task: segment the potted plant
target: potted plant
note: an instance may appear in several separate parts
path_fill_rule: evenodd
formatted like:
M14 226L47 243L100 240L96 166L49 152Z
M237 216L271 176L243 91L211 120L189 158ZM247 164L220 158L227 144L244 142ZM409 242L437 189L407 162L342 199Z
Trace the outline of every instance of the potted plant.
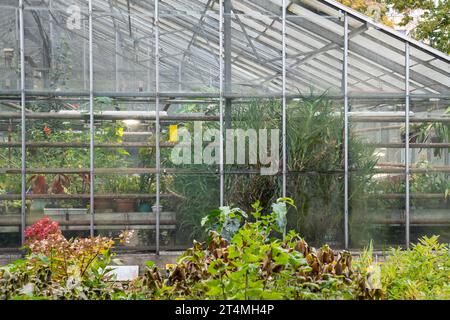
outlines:
M140 190L140 179L139 175L127 176L119 175L114 177L114 178L111 182L112 189L115 194L123 194L138 193ZM135 211L136 199L132 198L115 198L116 211L121 212L131 212Z
M111 199L103 198L95 198L94 201L94 211L97 212L111 212L113 209L113 202L111 202Z
M147 174L140 174L140 178L139 193L145 194L148 193L154 193L156 192L155 187L156 189L155 182L155 176L151 174L145 173ZM151 207L152 205L149 199L143 199L138 201L138 212L145 212L147 213L152 211Z
M94 190L96 194L107 194L112 192L112 185L113 177L106 176L95 180L96 184ZM104 212L112 212L114 208L114 203L112 199L106 198L100 198L96 197L94 200L94 211L99 213Z

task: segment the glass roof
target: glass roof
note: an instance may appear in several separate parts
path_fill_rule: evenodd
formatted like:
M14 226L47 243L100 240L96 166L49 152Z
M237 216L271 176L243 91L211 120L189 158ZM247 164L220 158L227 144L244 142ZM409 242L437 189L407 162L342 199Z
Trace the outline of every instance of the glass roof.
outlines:
M286 88L288 94L313 91L339 95L343 93L344 33L344 12L349 16L349 37L348 82L350 95L369 94L403 94L405 89L405 42L410 43L410 85L412 94L433 95L450 94L450 61L448 56L424 44L408 38L334 1L320 0L286 1ZM154 92L155 55L154 0L97 0L93 2L94 91ZM219 47L219 0L160 0L159 5L160 87L162 92L175 93L188 92L219 93ZM239 95L282 94L282 0L228 0L224 14L224 60L230 69L225 80L226 94ZM87 91L86 80L80 80L87 67L88 13L86 0L25 0L25 41L26 59L37 73L46 68L42 34L65 42L70 49L70 57L73 67L79 74L58 89L62 91ZM18 0L1 1L0 24L2 47L14 46L17 39L13 28ZM68 9L74 5L80 8L81 22L78 28L69 28L67 22L72 18L73 10ZM26 88L32 90L48 90L48 85L35 81ZM61 42L52 41L52 55L61 48ZM114 75L120 74L122 81L118 85Z

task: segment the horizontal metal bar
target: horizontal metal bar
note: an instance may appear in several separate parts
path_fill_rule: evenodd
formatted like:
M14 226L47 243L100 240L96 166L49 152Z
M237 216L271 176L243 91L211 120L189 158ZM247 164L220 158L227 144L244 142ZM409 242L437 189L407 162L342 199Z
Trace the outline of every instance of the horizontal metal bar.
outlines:
M89 92L85 91L34 91L26 90L27 99L35 97L49 98L64 97L89 97ZM161 101L165 101L164 98L174 99L179 98L188 98L192 99L197 98L220 98L219 91L215 92L160 92ZM132 91L126 92L102 91L94 92L94 97L126 98L156 98L156 94L152 92L136 92ZM376 100L391 99L397 99L401 100L405 93L353 93L349 92L349 98L357 100L362 99ZM232 99L245 98L282 98L282 93L260 94L224 93L223 97ZM434 94L430 93L422 94L418 94L410 93L411 99L450 99L450 94ZM10 90L0 89L0 97L12 97L20 100L20 90ZM339 94L331 94L326 96L331 99L343 99L343 95ZM298 98L300 94L287 94L286 98ZM321 96L321 94L311 94L314 96Z
M89 199L91 194L26 194L26 199L52 199L59 200L82 199ZM157 196L154 194L132 194L123 193L119 194L95 194L94 197L96 199L151 199ZM0 194L0 200L21 200L21 195L19 194ZM161 197L166 198L170 198L176 196L175 194L161 194Z
M89 142L30 142L26 142L26 147L29 148L89 148L90 144ZM155 143L135 142L124 142L120 143L95 143L94 146L96 148L151 148L155 147ZM0 148L2 147L7 148L11 147L16 148L21 146L21 142L0 142ZM166 147L166 148L175 146L175 143L160 142L160 147Z
M356 133L373 132L378 132L384 130L396 130L402 128L402 125L388 125L386 126L377 127L369 128L357 129L351 130L352 133Z
M156 168L122 168L95 168L94 173L95 175L120 174L156 174L157 170ZM26 174L89 174L90 170L89 168L27 168ZM175 168L161 168L161 174L184 174L188 175L207 174L218 174L218 170L211 171L191 169ZM20 174L21 172L20 168L0 168L0 173L5 174ZM260 173L260 170L255 170L255 173ZM214 166L210 168L213 170Z
M34 112L32 113L26 113L26 119L42 119L44 120L49 119L72 120L82 120L89 121L90 115L86 113L71 113ZM156 120L156 114L131 114L124 111L122 115L118 112L115 114L95 114L93 119L97 120ZM159 116L162 121L166 121L170 120L175 121L219 121L219 116L198 114L173 114L171 115L163 114ZM20 113L12 112L2 112L0 115L0 119L20 119Z
M423 217L411 215L409 226L418 225L434 225L438 226L445 225L450 225L450 218L444 217ZM405 219L400 217L398 218L373 218L361 221L361 223L368 224L393 225L405 225ZM358 222L352 222L354 226L358 224Z
M408 148L450 148L450 143L410 143ZM379 148L403 148L405 147L405 143L368 143L368 145Z
M27 119L49 119L72 120L89 120L89 114L79 113L61 113L35 112L26 114ZM192 114L174 114L170 115L164 114L160 116L161 121L218 121L220 120L219 116L214 115ZM156 120L156 114L132 114L124 112L123 116L119 111L117 114L96 114L94 119L99 120ZM405 122L404 117L398 116L360 116L350 115L351 122ZM435 122L446 123L450 123L450 116L443 116L441 117L411 117L409 122L418 123L431 123ZM20 113L12 112L4 112L0 114L0 119L20 119Z
M410 173L450 173L450 167L435 167L431 168L411 168L409 169ZM405 168L397 167L399 168L378 168L374 170L377 173L397 173L404 174L405 172Z
M410 193L410 198L415 199L442 199L442 200L446 199L445 197L445 193L444 191L441 193ZM367 194L367 197L371 198L384 199L392 200L399 199L403 199L407 196L406 195L405 193L387 193L383 194Z
M152 174L156 173L156 168L96 168L94 173L99 175L106 174ZM27 174L74 174L89 173L89 168L27 168ZM209 171L204 169L167 168L161 168L161 174L167 174L203 175L201 174L211 175L215 175L219 174L218 167L211 166ZM323 171L307 170L299 171L293 170L288 170L287 175L339 175L344 174L344 169L337 169L321 170ZM446 166L440 167L436 166L431 168L412 168L409 170L413 173L428 173L432 172L437 173L450 173L450 167ZM261 173L260 169L228 169L224 168L224 175L231 174L259 174ZM391 167L381 167L373 169L375 173L404 173L404 167L396 166ZM5 174L20 174L21 170L18 168L0 168L0 173ZM358 169L349 169L349 171L358 175ZM281 170L280 169L275 175L281 175Z
M95 225L125 225L123 226L132 225L150 225L155 224L155 218L151 217L144 218L143 216L148 215L150 214L140 212L135 215L140 215L141 219L138 220L130 219L128 214L114 213L104 213L98 212L96 215ZM70 220L56 219L57 215L52 215L53 220L57 221L59 225L64 226L90 226L90 215L86 214L85 217L77 217L82 215L78 214L75 220ZM0 218L0 226L16 226L20 224L20 221L18 221L19 215L2 215ZM168 225L177 224L176 220L172 218L168 219L164 217L164 212L161 212L160 224L164 225ZM43 217L39 216L27 215L28 221L28 225L31 225ZM98 217L101 215L107 215L109 216L114 215L119 217L124 216L122 219L112 219L100 220ZM61 215L64 217L66 215Z
M89 199L90 195L88 194L26 194L26 199L41 199L64 200ZM95 199L152 199L157 196L154 194L128 194L95 194ZM406 194L400 193L391 193L389 194L366 194L367 198L390 200L404 199ZM439 199L446 200L445 195L443 191L442 193L414 193L410 194L412 199ZM21 195L19 194L0 194L0 200L21 200ZM168 193L166 194L161 194L161 198L169 198L178 197L177 194Z
M90 174L90 168L27 168L26 173L29 174ZM142 174L147 173L152 174L156 173L156 168L95 168L95 174ZM20 169L2 168L4 169L0 169L0 173L11 174L18 174L22 173ZM167 169L167 172L170 172L170 169Z
M350 116L351 122L372 122L370 123L379 122L405 122L405 117L397 116ZM435 122L446 123L450 123L450 116L444 116L442 117L429 117L425 118L421 117L410 117L409 122L414 123L431 123Z

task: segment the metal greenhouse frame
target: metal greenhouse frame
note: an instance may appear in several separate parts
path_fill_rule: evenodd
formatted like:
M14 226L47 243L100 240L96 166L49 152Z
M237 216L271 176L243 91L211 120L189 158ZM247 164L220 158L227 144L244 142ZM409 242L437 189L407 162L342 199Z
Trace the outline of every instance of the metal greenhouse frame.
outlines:
M160 253L160 201L166 196L161 190L161 175L176 173L203 174L194 170L163 167L160 151L173 145L161 141L161 131L168 123L204 121L218 122L220 133L220 160L215 174L219 176L219 206L227 205L225 184L224 133L230 126L232 105L245 103L253 99L275 99L281 103L281 136L280 197L289 196L288 180L291 173L288 164L288 103L298 98L298 92L327 93L330 98L343 103L343 167L328 173L343 175L343 248L351 247L349 224L351 213L349 182L354 171L350 159L350 124L381 123L385 128L394 123L404 124L406 138L410 136L411 125L421 123L450 124L450 117L434 114L419 117L411 108L411 101L423 101L423 111L430 101L450 102L450 56L414 40L335 1L329 0L119 0L0 0L3 9L0 39L10 37L19 50L20 77L8 87L0 84L0 122L16 121L21 127L21 141L0 141L0 148L21 148L21 167L0 168L0 174L21 176L21 194L0 193L0 201L21 200L20 220L0 222L4 226L19 226L23 244L27 218L26 200L47 198L60 199L82 198L90 201L89 221L82 223L93 236L97 224L114 225L114 221L103 221L97 217L93 204L100 198L120 198L155 199L155 252ZM404 230L404 245L408 247L411 241L411 198L424 196L410 191L410 175L414 173L450 173L448 150L450 141L428 143L406 140L402 142L374 143L377 148L397 148L403 156L401 166L376 168L378 174L404 174L405 192L399 198L405 200L403 221L396 221ZM42 55L41 39L32 32L37 28L48 28L49 42L59 31L75 42L73 59L79 68L75 71L79 77L68 80L70 88L54 89L46 85L28 85L28 79L33 72L43 74L47 71ZM84 142L51 142L27 141L27 121L45 119L64 121L76 120L88 122L90 139ZM95 121L124 119L155 122L154 142L140 141L115 143L95 142ZM88 174L90 181L89 193L77 195L65 194L29 194L27 188L27 174ZM27 148L65 148L89 148L89 168L28 168L27 163ZM155 194L123 194L105 195L95 194L95 176L112 173L135 174L153 174L156 180ZM95 166L95 148L124 148L155 148L155 167L101 168ZM88 111L46 112L32 112L26 109L29 101L72 101L89 104ZM411 149L440 149L447 153L445 163L428 168L412 166ZM96 112L95 97L107 97L123 102L139 103L148 107L137 111L114 111ZM173 106L189 103L203 105L218 104L218 114L172 112ZM357 105L375 103L394 100L402 105L403 111L373 113ZM65 22L74 17L73 5L80 9L80 28L69 28ZM142 218L135 225L151 223ZM46 16L48 20L38 20L37 16ZM448 217L439 223L450 224ZM41 70L32 63L42 65ZM370 126L360 130L373 130Z

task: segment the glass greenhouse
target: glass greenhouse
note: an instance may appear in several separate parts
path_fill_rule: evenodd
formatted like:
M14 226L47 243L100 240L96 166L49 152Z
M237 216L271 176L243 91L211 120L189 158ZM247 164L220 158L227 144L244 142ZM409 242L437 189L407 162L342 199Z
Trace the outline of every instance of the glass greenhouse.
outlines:
M46 215L58 222L66 236L114 235L127 228L138 232L128 250L180 250L206 235L200 221L210 211L223 205L249 210L256 200L266 207L279 197L290 197L296 202L287 215L289 228L297 229L311 244L329 243L338 248L360 249L372 240L376 248L399 245L406 247L423 235L439 234L442 240L450 243L450 57L331 0L0 0L0 250L18 249L23 242L25 229Z

